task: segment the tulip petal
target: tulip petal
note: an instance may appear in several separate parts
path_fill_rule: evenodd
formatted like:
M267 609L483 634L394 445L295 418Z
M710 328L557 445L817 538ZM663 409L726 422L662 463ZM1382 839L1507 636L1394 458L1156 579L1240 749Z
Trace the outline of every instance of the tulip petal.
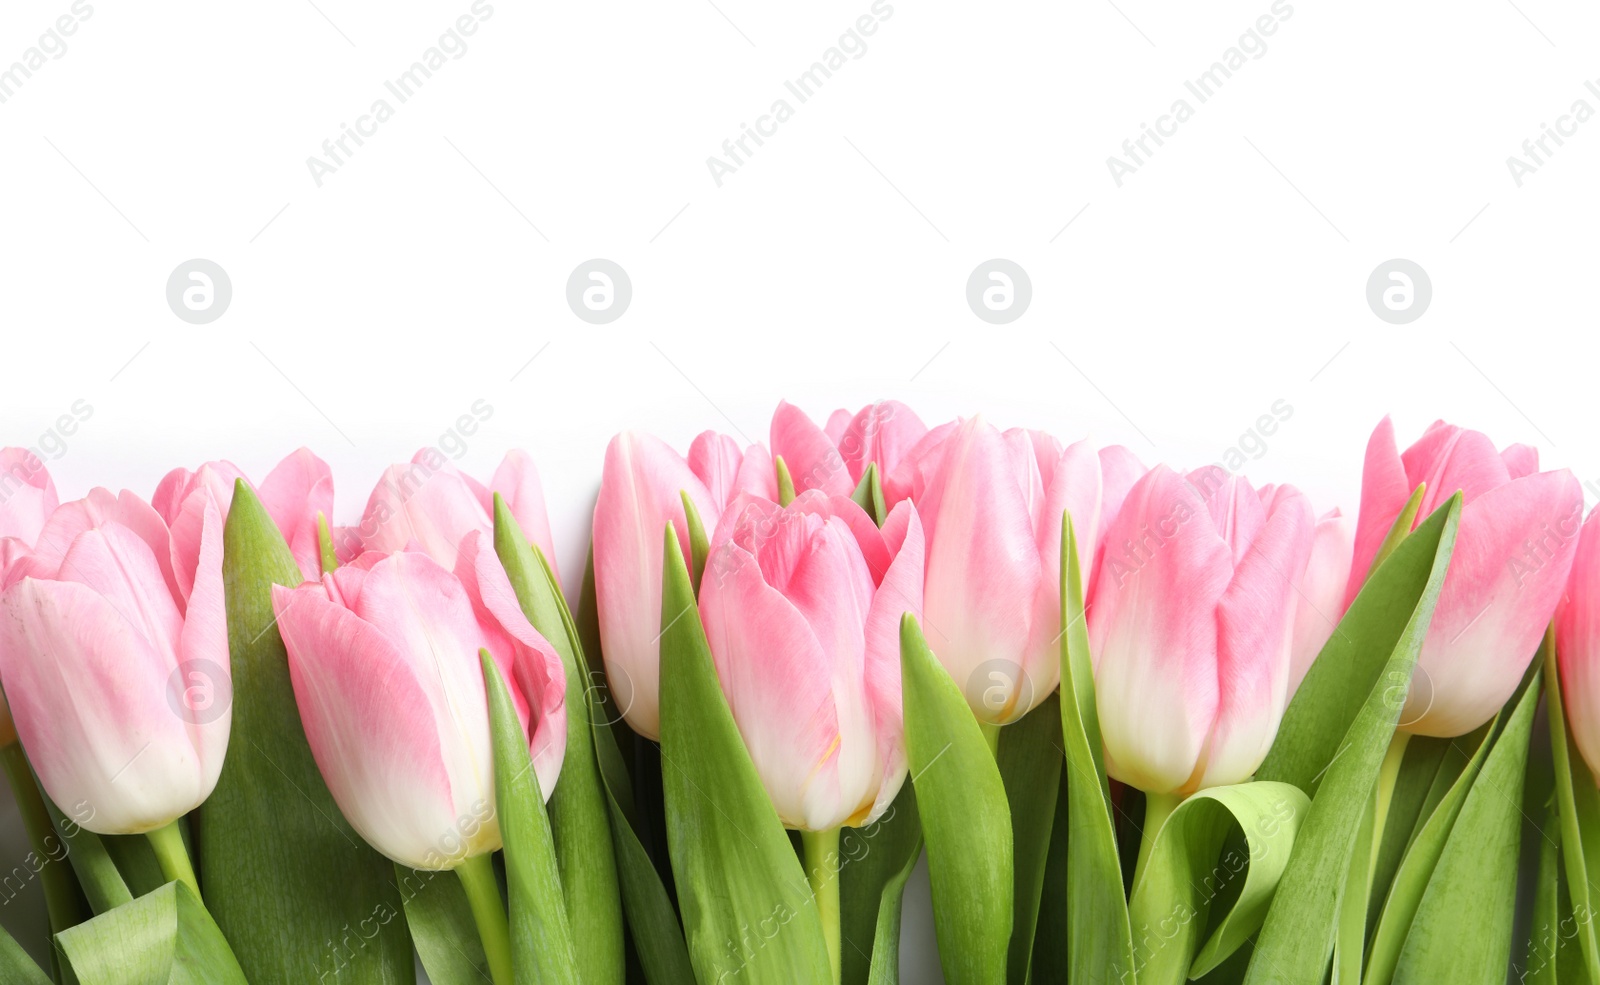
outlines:
M319 579L321 571L320 547L316 519L318 512L328 518L333 512L334 489L332 473L329 465L303 446L284 458L266 477L257 490L261 502L285 538L304 576L311 580Z
M436 681L417 671L402 649L374 625L328 599L321 585L309 582L297 589L273 587L273 605L288 654L291 680L308 741L319 769L343 814L362 837L389 858L414 868L442 868L461 849L449 839L462 815L474 816L467 794L453 790L443 732L458 730L448 724L449 705L438 692ZM480 832L480 841L498 845L498 830L490 820L493 836ZM484 710L483 742L487 744L487 714Z
M1534 655L1563 590L1577 548L1582 505L1581 487L1568 471L1532 474L1506 483L1465 504L1451 560L1432 621L1418 659L1418 670L1400 721L1411 733L1438 736L1462 735L1485 722L1509 699Z
M42 460L33 452L23 448L7 447L0 450L0 539L15 538L30 546L38 537L50 514L57 508L59 501L52 479Z
M1232 578L1217 607L1217 656L1218 700L1216 722L1210 735L1205 765L1198 787L1235 784L1246 780L1261 763L1273 741L1287 702L1293 620L1297 595L1289 589L1307 565L1313 534L1313 517L1304 496L1287 489L1264 519L1235 567ZM1230 511L1234 516L1261 509L1256 494L1241 482Z
M818 488L831 495L850 495L854 487L848 468L835 445L821 429L798 407L783 401L774 413L770 431L772 454L783 459L788 468L797 492Z
M492 477L490 485L491 490L502 494L512 514L527 537L543 553L559 583L559 573L543 488L537 468L531 456L519 449L512 449L506 456ZM491 537L493 528L493 505L491 497L485 504L487 526L481 528Z
M1567 718L1573 736L1591 772L1600 775L1596 768L1600 761L1600 518L1600 507L1591 512L1583 525L1568 584L1556 616L1556 647Z
M1397 448L1391 419L1385 416L1374 430L1367 445L1362 480L1362 489L1351 572L1345 594L1345 606L1349 605L1358 593L1390 528L1403 509L1416 485L1408 477ZM1419 518L1427 514L1419 511Z
M615 437L608 446L594 517L593 544L598 618L609 688L629 725L640 734L653 739L659 736L659 648L663 530L671 522L685 557L689 556L689 534L680 496L686 492L705 523L714 523L719 512L709 492L680 455L658 439L640 432L626 432Z
M1183 477L1159 465L1136 483L1107 535L1110 543L1087 615L1107 770L1119 780L1153 793L1179 791L1195 771L1216 718L1219 702L1216 608L1232 578L1231 551L1214 530L1204 501Z
M85 828L100 834L142 833L164 825L199 805L210 793L217 775L194 753L182 718L169 703L169 676L175 668L171 655L159 652L108 602L83 583L26 579L0 594L0 670L15 723L31 761L51 799Z

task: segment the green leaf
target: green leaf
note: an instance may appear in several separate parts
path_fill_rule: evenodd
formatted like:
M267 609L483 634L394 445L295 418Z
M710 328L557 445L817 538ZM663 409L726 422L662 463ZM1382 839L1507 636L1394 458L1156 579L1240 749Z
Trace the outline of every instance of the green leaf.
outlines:
M1065 786L1070 833L1067 843L1067 957L1070 967L1067 981L1074 985L1130 980L1134 974L1134 947L1108 782L1104 767L1076 537L1070 515L1064 515L1062 557L1061 709L1067 774Z
M808 882L791 843L761 783L720 688L676 535L669 524L665 529L660 653L661 757L669 848L691 960L701 983L733 979L749 985L792 985L796 982L820 983L832 980L831 963Z
M700 516L691 499L686 491L680 491L680 497L684 511L690 540L690 570L693 589L698 597L702 577L709 553L709 541Z
M1387 985L1391 981L1410 927L1457 819L1491 746L1490 737L1500 720L1498 716L1494 721L1450 743L1457 756L1472 755L1458 772L1442 763L1441 774L1456 777L1443 795L1419 821L1419 826L1405 852L1385 899L1372 936L1365 981L1369 985Z
M1522 818L1521 807L1528 747L1539 691L1540 669L1536 668L1472 784L1412 921L1394 975L1394 982L1421 985L1438 982L1491 982L1503 980L1510 960Z
M1272 749L1258 771L1257 779L1287 782L1313 795L1312 806L1298 833L1293 852L1255 946L1255 954L1245 978L1247 985L1321 985L1333 945L1343 887L1347 880L1355 837L1392 737L1447 568L1461 509L1459 492L1415 530L1372 573L1291 700Z
M1059 792L1062 757L1061 712L1058 695L1054 693L1023 717L1000 731L996 760L1006 791L1012 822L1014 867L1013 888L1013 925L1008 953L1008 982L1012 985L1027 985L1047 860Z
M1457 740L1418 736L1413 736L1408 743L1391 798L1389 813L1374 866L1371 892L1367 905L1368 912L1365 939L1370 940L1375 929L1385 900L1408 846L1431 814L1433 807L1469 762L1470 750L1465 754L1460 751ZM1441 787L1436 798L1434 788L1436 783Z
M562 657L566 682L567 740L560 779L548 803L567 915L584 985L621 985L625 975L622 905L607 806L591 729L587 670L575 629L549 562L525 535L498 492L494 494L494 546L526 618Z
M246 985L247 981L224 936L200 901L182 883L174 882L57 935L55 941L80 985Z
M108 854L117 865L134 897L143 896L169 881L162 873L160 865L148 839L143 835L105 835L100 837Z
M1559 929L1562 917L1560 895L1560 843L1553 837L1539 838L1539 859L1530 924L1530 937L1522 957L1520 982L1524 985L1558 985L1561 978L1559 974L1559 951L1562 940ZM1545 813L1545 822L1541 829L1546 832L1559 832L1559 806L1552 795Z
M923 834L927 846L936 931L942 968L948 985L998 985L1006 981L1008 948L1013 919L1012 823L1004 783L989 745L961 691L930 650L913 616L907 613L901 622L901 655L904 716L909 769L915 785Z
M132 900L133 896L100 836L80 826L74 817L87 820L91 809L85 804L76 805L73 817L69 817L45 795L44 802L54 825L66 844L66 855L93 911L103 913Z
M230 746L215 791L198 810L198 867L205 879L206 902L251 981L262 983L313 982L337 968L341 985L393 985L415 974L410 942L391 862L364 843L344 819L321 777L304 735L271 602L271 585L299 585L302 575L282 536L249 486L239 481L225 526L223 567L233 695ZM342 944L364 926L374 928L372 937L359 939L360 946Z
M839 849L844 862L840 874L842 978L843 985L893 985L898 982L898 950L903 890L922 848L920 818L912 785L907 781L884 814L867 827L843 829Z
M1230 956L1261 926L1278 881L1289 860L1298 828L1311 803L1302 791L1289 784L1265 781L1202 789L1177 806L1156 835L1146 867L1132 894L1128 909L1136 935L1137 980L1142 985L1174 985L1209 972ZM1230 829L1237 829L1243 836L1240 850L1222 851ZM1211 913L1213 899L1226 905L1225 912ZM1215 928L1202 947L1208 921Z
M32 959L22 947L4 928L0 926L0 979L10 985L51 985L51 979Z
M880 528L886 520L888 511L878 466L875 462L868 464L860 482L852 494L852 499L868 513Z
M494 764L496 815L503 840L513 959L518 985L577 985L581 978L567 913L551 827L529 749L529 740L520 722L510 692L492 656L485 650L480 655L488 697Z
M694 975L676 910L660 875L637 833L640 822L635 816L631 783L614 724L622 720L607 687L600 657L597 609L595 601L593 552L591 548L587 562L577 617L574 621L561 602L570 640L579 640L578 653L585 656L590 683L586 693L595 751L606 799L624 913L638 961L648 985L695 985ZM622 738L629 742L644 742L623 726Z
M396 863L395 874L400 886L406 920L418 955L433 985L481 985L490 979L490 970L465 892L459 879L450 871L414 870Z
M1031 971L1034 983L1065 982L1070 978L1068 951L1068 887L1067 860L1069 848L1068 799L1066 792L1068 768L1063 758L1059 768L1058 784L1061 792L1057 799L1042 889L1039 913L1036 922Z
M1595 916L1600 903L1600 818L1600 792L1590 771L1575 747L1566 724L1566 712L1555 651L1547 636L1544 652L1544 679L1548 694L1547 705L1555 770L1557 800L1561 819L1561 852L1573 912L1585 915L1578 923L1576 931L1590 983L1600 983L1600 939L1595 926Z

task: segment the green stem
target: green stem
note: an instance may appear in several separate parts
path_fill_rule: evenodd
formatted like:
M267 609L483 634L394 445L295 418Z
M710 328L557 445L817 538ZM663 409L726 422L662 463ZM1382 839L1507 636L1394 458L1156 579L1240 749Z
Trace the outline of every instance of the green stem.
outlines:
M463 885L489 964L494 985L513 985L514 979L508 921L497 878L494 871L491 854L486 853L468 858L455 870Z
M39 873L46 900L52 934L68 929L85 919L77 889L69 867L58 863L65 860L66 847L55 829L20 742L13 741L0 749L0 756L31 846L40 866Z
M1146 870L1156 837L1166 820L1182 801L1184 797L1175 793L1146 793L1146 810L1139 851L1136 864L1133 885L1137 888Z
M800 833L808 877L821 921L831 964L833 984L839 985L842 978L840 917L840 828L835 828L829 831L815 832L802 830Z
M174 820L163 827L147 832L146 836L152 846L162 873L167 880L182 882L200 899L200 890L178 822Z
M1369 886L1373 877L1394 790L1411 734L1407 732L1397 730L1393 735L1379 774L1376 788L1371 849L1369 860L1368 882Z

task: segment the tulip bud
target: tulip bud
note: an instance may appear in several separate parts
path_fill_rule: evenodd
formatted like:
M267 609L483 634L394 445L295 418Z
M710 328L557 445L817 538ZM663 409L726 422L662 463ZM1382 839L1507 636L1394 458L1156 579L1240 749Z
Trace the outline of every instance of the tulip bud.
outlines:
M925 448L913 498L924 523L928 543L924 628L934 653L965 693L975 714L984 722L1004 724L1019 719L1056 689L1060 672L1060 542L1063 511L1070 510L1083 547L1080 560L1086 584L1091 582L1102 504L1102 472L1099 454L1082 441L1063 449L1053 437L1018 429L1002 433L976 417L955 428L938 446Z
M1600 700L1600 518L1600 507L1591 512L1583 525L1566 588L1555 615L1555 640L1567 725L1584 760L1600 784Z
M877 463L881 475L890 473L929 430L908 406L893 400L868 405L854 415L842 409L832 413L825 429L819 428L801 409L781 401L771 423L772 455L782 458L789 469L797 492L818 489L832 495L849 496L860 482L869 464Z
M299 448L276 465L256 491L265 508L285 538L304 577L314 580L321 573L316 521L317 513L330 514L333 506L333 480L329 466L306 448ZM235 480L248 480L238 467L227 461L208 462L193 472L180 467L171 471L159 483L150 503L172 530L176 554L174 561L180 584L187 584L192 577L198 530L207 503L219 509L225 521L231 504Z
M399 864L426 870L450 869L502 846L495 806L487 699L479 653L488 650L512 689L517 712L529 737L533 764L544 798L549 799L559 774L566 744L565 676L560 657L523 615L507 578L485 538L475 530L461 540L453 574L425 553L365 553L356 561L295 589L273 586L273 608L287 649L291 681L310 748L325 782L348 822L376 849Z
M661 533L670 522L676 532L684 558L691 557L690 535L683 505L685 495L705 524L714 524L730 498L744 492L770 499L777 498L776 482L771 456L757 444L740 453L734 440L708 431L696 438L687 460L657 438L640 432L625 432L614 437L608 446L594 516L593 546L596 599L604 665L615 703L632 730L652 740L659 737L659 644L664 542Z
M424 552L448 569L456 566L458 546L469 532L479 531L491 542L493 530L493 492L500 492L525 535L541 549L554 570L556 562L543 493L537 468L528 454L516 449L507 454L486 487L456 469L436 447L420 449L409 464L390 466L371 494L358 528L345 528L335 542L339 559L349 561L363 551L392 553L409 550Z
M1582 492L1576 479L1566 470L1537 473L1537 452L1519 444L1497 452L1488 436L1438 421L1402 455L1397 450L1392 424L1387 417L1376 427L1367 448L1353 566L1345 595L1348 601L1358 592L1389 529L1418 483L1426 485L1418 522L1461 490L1463 505L1452 556L1400 719L1400 727L1414 734L1446 737L1464 734L1487 722L1512 695L1536 652L1570 571L1582 520Z
M222 579L222 516L209 500L199 511L192 572L181 590L171 564L178 547L159 514L133 494L94 489L86 499L59 506L39 534L37 548L10 567L0 597L0 674L20 738L48 795L84 827L99 834L134 834L158 830L203 802L216 785L231 728L229 657Z
M918 516L910 502L895 507L881 531L850 497L811 491L800 494L788 507L746 495L731 505L712 550L699 596L708 640L722 687L760 778L785 825L810 832L871 823L891 804L906 775L900 681L899 624L903 614L920 615L924 544Z
M1087 611L1097 702L1108 774L1152 794L1188 794L1202 788L1240 782L1251 776L1270 748L1287 701L1295 596L1290 573L1304 570L1311 548L1314 520L1302 494L1282 486L1266 501L1244 480L1214 466L1183 476L1159 465L1135 484L1107 533L1106 567L1100 574Z

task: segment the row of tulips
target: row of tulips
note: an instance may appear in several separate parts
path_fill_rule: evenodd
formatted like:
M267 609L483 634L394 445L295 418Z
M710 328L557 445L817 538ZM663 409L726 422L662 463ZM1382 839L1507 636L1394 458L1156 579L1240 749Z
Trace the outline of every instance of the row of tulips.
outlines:
M781 403L766 448L707 431L682 453L642 432L618 434L606 449L584 577L561 579L535 463L513 451L483 485L430 449L384 472L357 524L334 526L330 468L302 448L256 484L226 461L171 471L148 498L101 488L62 504L41 461L21 449L0 451L0 679L8 706L3 757L47 904L52 946L43 967L0 933L4 981L293 983L410 981L414 951L434 983L897 983L901 894L925 850L943 974L949 983L1278 982L1504 981L1508 964L1541 981L1600 981L1590 899L1600 870L1600 712L1600 526L1568 471L1539 471L1536 451L1439 422L1401 453L1388 419L1370 437L1357 516L1317 512L1294 486L1254 486L1223 468L1146 467L1132 452L966 418L932 427L892 400L817 422Z

